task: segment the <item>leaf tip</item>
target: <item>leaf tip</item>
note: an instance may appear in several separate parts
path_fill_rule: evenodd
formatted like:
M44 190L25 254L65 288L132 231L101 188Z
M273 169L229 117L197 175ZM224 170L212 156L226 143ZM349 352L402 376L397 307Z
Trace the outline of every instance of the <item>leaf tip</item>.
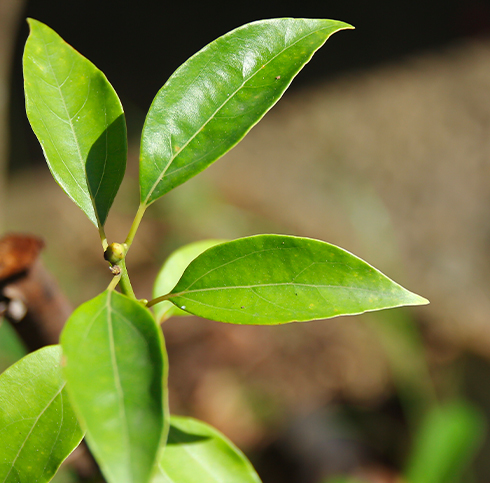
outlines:
M352 25L343 21L337 20L331 20L327 22L331 22L336 25L335 26L336 30L334 31L336 32L341 30L354 29L356 28Z
M27 17L26 20L29 26L31 32L35 27L42 25L44 25L43 23L37 20L30 17Z
M355 28L356 27L352 25L344 22L342 22L343 26L342 29L347 29L354 30Z
M430 302L429 300L421 296L414 293L410 292L410 296L407 301L406 305L415 306L427 305L431 303Z

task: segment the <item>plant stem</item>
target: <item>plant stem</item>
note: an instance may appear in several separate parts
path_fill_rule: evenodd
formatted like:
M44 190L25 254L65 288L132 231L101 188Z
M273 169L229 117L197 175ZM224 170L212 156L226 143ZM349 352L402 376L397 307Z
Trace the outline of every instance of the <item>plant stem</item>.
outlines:
M159 303L169 299L176 294L167 294L156 298L149 301L146 305L148 308Z
M140 203L138 210L136 214L129 232L125 242L127 246L127 250L129 250L141 221L146 210L147 206L146 204Z
M118 275L113 277L113 278L107 288L107 290L111 290L110 291L114 290L120 281L121 277L121 274Z
M125 262L124 258L119 264L122 270L120 281L120 284L121 292L126 295L134 299L136 299L136 297L132 287L130 281Z
M104 251L104 253L108 246L108 243L103 226L99 225L98 230L99 228L99 234L101 239L102 245Z

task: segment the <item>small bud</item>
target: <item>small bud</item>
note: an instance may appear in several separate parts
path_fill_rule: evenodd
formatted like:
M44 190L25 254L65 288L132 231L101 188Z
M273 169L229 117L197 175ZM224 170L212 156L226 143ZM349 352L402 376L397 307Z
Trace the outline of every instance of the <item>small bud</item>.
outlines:
M115 243L111 243L105 251L104 254L104 259L108 261L113 265L117 264L124 259L126 252L126 244Z
M110 266L109 269L114 276L120 275L122 271L120 266L118 265L112 265L114 266Z

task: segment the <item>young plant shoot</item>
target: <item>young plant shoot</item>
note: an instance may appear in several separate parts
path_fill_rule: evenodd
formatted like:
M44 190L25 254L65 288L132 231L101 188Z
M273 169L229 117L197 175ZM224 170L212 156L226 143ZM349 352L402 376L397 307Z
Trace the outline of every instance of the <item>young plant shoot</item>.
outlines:
M282 18L254 22L235 29L206 46L177 69L156 95L147 115L142 133L139 173L140 203L126 239L108 244L104 226L125 172L127 152L126 120L119 98L103 73L42 22L29 19L30 31L23 59L27 116L40 143L52 175L69 197L82 209L99 232L104 256L110 262L113 278L107 290L77 308L67 322L59 346L46 347L25 357L0 376L0 483L48 482L84 436L108 483L257 483L261 481L246 457L224 436L203 422L169 415L167 378L168 362L160 324L169 317L190 314L226 323L268 325L308 321L408 305L428 304L426 299L408 291L353 254L323 241L283 235L259 235L231 241L207 240L183 247L171 255L157 276L152 300L136 300L125 261L147 206L202 171L235 146L281 97L296 75L333 33L352 26L334 20Z

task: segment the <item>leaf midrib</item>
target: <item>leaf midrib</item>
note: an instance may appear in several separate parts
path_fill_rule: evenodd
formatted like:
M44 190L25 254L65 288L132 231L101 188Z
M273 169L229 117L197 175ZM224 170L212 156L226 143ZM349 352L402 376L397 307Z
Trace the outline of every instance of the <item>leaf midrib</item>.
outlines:
M39 420L63 389L66 383L63 383L60 388L34 421L34 422L31 428L23 442L18 452L13 461L10 469L2 483L6 482L12 470L15 466L15 464L21 453L27 441L34 430Z
M43 469L42 476L45 474L48 463L52 455L57 442L58 442L61 431L63 426L64 418L64 407L63 396L62 392L60 392L61 400L60 402L61 406L61 418L59 426L57 435L54 441L49 455L46 461L45 465Z
M40 35L42 39L46 57L52 75L56 83L56 87L58 91L75 143L79 161L83 168L85 174L87 189L92 206L92 208L98 228L102 226L100 221L95 202L95 198L91 191L90 185L87 178L86 172L86 168L77 134L72 121L73 119L69 114L64 95L63 94L61 88L71 74L72 67L66 79L61 84L59 81L55 73L51 60L51 56L48 50L46 41L42 30ZM60 158L74 180L81 190L84 192L83 188L79 183L61 156ZM87 98L84 102L82 108L77 111L77 113L81 111L87 102L90 95L90 87L91 83L89 82L87 93ZM104 173L107 160L107 156L104 162Z
M281 55L290 48L306 38L322 30L329 28L330 27L323 27L308 33L308 34L300 38L283 49L265 63L259 68L236 89L213 113L195 132L176 154L171 157L162 172L153 185L144 201L144 205L150 205L148 201L159 184L163 179L168 169L173 162L186 148L199 133L215 116L238 92L243 86L257 75L261 71L263 67L269 64L280 55ZM251 129L256 123L249 127Z
M360 291L379 294L380 290L373 290L365 288L339 285L309 284L293 282L280 282L278 283L246 285L238 285L206 288L190 290L186 290L176 293L170 293L168 298L180 297L184 297L189 294L213 291L219 291L241 289L251 289L265 287L297 286L299 287L314 288L346 289L347 290Z
M133 466L131 463L131 449L127 416L124 404L124 392L121 383L115 350L115 343L114 339L112 315L111 292L107 296L106 303L108 323L109 342L109 346L111 358L111 363L113 370L115 386L118 397L119 412L121 419L124 423L122 426L123 431L124 443L128 457L129 472L131 477L130 481L134 481Z

